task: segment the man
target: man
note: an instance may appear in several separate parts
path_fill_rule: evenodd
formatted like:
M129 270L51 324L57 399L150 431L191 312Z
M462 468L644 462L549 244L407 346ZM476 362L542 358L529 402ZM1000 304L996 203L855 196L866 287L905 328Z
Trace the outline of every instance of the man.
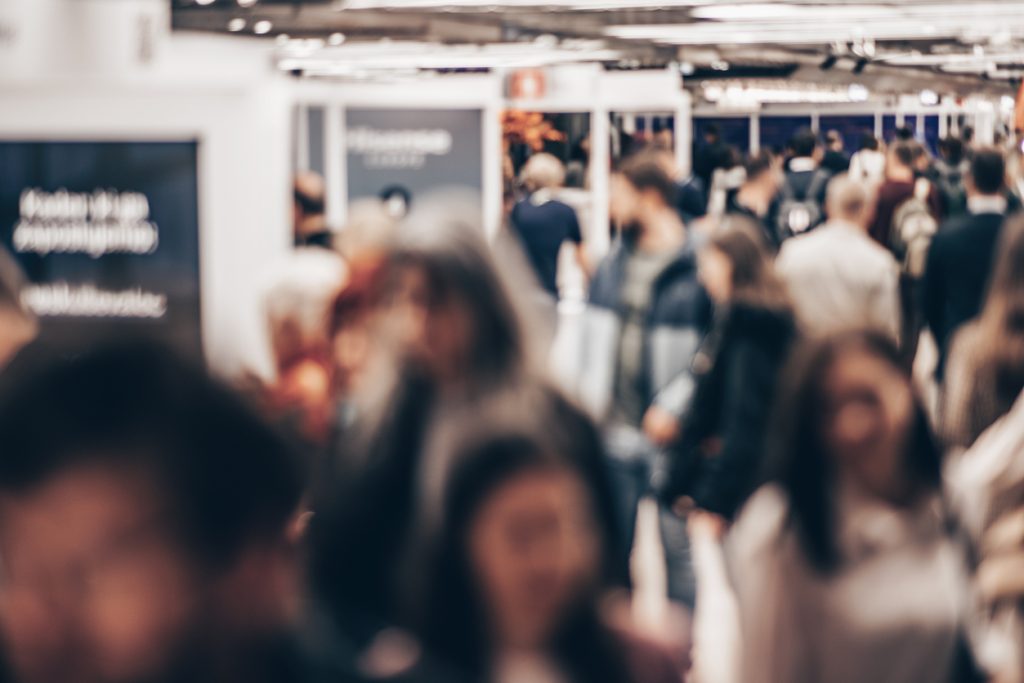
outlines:
M917 156L914 142L898 141L889 148L886 179L879 189L877 203L869 234L885 248L892 248L893 220L898 208L915 195L915 163ZM932 185L928 190L926 201L936 221L941 217L941 200L936 189Z
M576 211L570 206L556 198L565 181L565 167L555 156L544 153L532 155L520 175L530 195L516 204L510 214L511 225L543 290L555 301L559 299L558 280L559 257L563 243L573 244L577 263L584 274L589 273L582 233Z
M783 182L777 199L778 209L776 220L776 229L782 240L815 228L824 220L823 208L825 201L825 195L830 173L818 166L821 153L817 138L810 129L803 129L795 134L789 145L793 155L788 164Z
M773 252L777 251L781 243L781 237L776 230L774 213L778 208L775 203L780 184L780 176L773 162L772 156L765 151L749 156L745 162L745 179L740 188L726 196L726 215L739 215L748 218L759 227L768 248Z
M1004 196L1005 160L997 149L979 149L975 153L964 181L967 194L967 214L949 220L934 238L928 253L923 289L925 318L940 350L940 371L957 328L980 314L993 265L994 256L1007 210L1007 201Z
M296 247L307 246L320 247L328 249L332 248L333 233L327 227L325 216L325 186L324 179L318 173L307 171L297 175L294 182L293 207L294 243Z
M695 146L693 157L693 167L694 173L702 185L705 196L705 204L712 185L712 181L715 170L721 166L723 160L727 158L728 147L722 139L719 127L712 123L705 127L703 135L703 144Z
M834 175L847 172L850 166L850 156L845 153L844 148L844 141L842 136L837 130L830 130L826 135L826 151L820 167Z
M663 449L677 438L680 419L687 410L694 384L690 366L710 320L710 301L698 282L695 251L672 204L674 183L655 158L644 156L628 159L613 178L611 215L623 228L622 240L600 266L592 282L590 300L583 319L580 396L605 429L614 486L621 505L623 528L631 548L640 499L652 492L653 480L664 463ZM695 591L684 522L666 508L661 510L661 530L666 553L670 598L693 607Z
M882 331L896 339L900 329L900 301L899 268L891 253L873 241L867 234L872 208L868 186L843 174L830 181L826 202L830 219L817 231L786 241L777 260L777 269L787 284L800 322L805 331L815 336L824 336L843 329L866 328Z
M33 314L22 304L21 295L24 284L23 274L11 255L0 247L0 370L18 353L21 348L33 340L38 332L38 324Z
M18 683L215 683L221 681L272 683L315 680L290 635L297 595L296 549L288 533L304 487L303 471L281 440L235 397L198 370L161 349L143 344L121 344L85 353L71 360L38 362L28 350L5 372L0 397L0 541L5 569L0 580L0 637ZM351 681L343 671L329 667L331 680Z

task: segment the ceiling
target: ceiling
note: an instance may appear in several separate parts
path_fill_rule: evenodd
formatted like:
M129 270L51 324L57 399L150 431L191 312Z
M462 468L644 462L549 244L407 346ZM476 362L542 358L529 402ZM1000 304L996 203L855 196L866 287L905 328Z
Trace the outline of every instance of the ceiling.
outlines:
M287 66L314 65L328 75L343 75L346 68L469 70L597 60L613 68L649 68L676 64L695 80L750 78L791 78L820 84L870 81L874 90L887 83L895 93L917 87L958 94L985 91L1008 91L1024 74L1024 0L908 0L855 2L791 0L784 2L699 0L533 0L173 0L175 29L255 34L278 39Z

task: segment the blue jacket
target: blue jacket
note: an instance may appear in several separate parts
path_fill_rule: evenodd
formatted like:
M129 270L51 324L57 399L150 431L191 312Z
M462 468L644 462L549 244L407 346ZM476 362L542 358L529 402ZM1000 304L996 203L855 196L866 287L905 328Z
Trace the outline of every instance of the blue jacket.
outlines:
M655 280L646 325L644 360L649 405L656 405L681 418L687 410L695 386L691 365L710 324L712 313L710 300L697 278L696 252L689 242ZM576 386L579 398L597 420L603 420L608 416L612 403L624 315L621 298L626 266L632 247L621 241L599 267L591 283L590 296L582 321L580 372Z

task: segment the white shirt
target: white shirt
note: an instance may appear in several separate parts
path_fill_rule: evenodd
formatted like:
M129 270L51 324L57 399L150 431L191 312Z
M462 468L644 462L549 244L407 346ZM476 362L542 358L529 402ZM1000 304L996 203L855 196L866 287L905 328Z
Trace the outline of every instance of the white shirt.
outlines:
M871 239L864 229L834 219L812 232L785 241L776 262L777 271L787 284L801 325L809 335L820 336L849 328L870 328L890 334L894 340L899 337L900 324L899 267L891 254Z
M999 195L976 195L968 198L967 207L969 213L973 215L986 214L1006 214L1008 207L1008 203L1006 199Z

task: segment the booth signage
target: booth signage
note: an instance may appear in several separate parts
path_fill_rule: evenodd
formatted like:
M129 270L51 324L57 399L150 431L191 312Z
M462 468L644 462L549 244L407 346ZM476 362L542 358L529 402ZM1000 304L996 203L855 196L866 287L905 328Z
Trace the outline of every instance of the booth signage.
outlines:
M482 110L347 109L345 118L346 130L348 196L350 200L381 196L389 189L400 188L410 195L414 204L418 196L446 189L468 190L478 195L482 192Z
M76 347L98 337L153 334L190 353L200 351L200 321L197 142L90 142L0 141L0 244L11 252L29 279L21 301L40 318L43 340L57 347Z

